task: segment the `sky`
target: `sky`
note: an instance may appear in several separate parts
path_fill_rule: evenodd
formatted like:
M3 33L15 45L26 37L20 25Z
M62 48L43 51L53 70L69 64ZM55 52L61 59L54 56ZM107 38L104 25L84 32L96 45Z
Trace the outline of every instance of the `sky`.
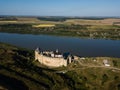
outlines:
M20 15L27 16L25 15L34 16L120 16L120 0L0 0L0 15Z

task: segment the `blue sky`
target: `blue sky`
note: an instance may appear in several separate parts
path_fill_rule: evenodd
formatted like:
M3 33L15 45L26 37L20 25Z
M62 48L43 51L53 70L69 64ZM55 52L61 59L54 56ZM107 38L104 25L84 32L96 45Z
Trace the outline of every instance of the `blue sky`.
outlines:
M0 15L25 15L42 16L120 16L120 0L0 0Z

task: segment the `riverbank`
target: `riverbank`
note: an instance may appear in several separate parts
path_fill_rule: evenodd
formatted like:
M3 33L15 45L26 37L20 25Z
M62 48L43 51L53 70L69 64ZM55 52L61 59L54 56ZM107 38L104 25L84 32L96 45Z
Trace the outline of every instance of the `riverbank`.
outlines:
M120 69L120 58L99 57L97 58L82 58L79 60L73 63L72 63L66 67L50 69L50 68L41 65L37 62L34 62L34 51L33 51L26 49L20 48L6 44L0 43L0 76L6 77L6 81L8 77L9 78L12 78L8 80L10 82L8 83L3 80L0 84L0 86L1 86L10 90L16 90L20 90L15 88L17 85L23 89L21 90L51 90L49 89L56 90L60 89L71 90L75 89L86 90L90 89L105 90L110 90L117 89L119 90L120 86L120 70L114 69L116 68ZM110 60L111 67L105 67L103 63L100 61L104 59ZM15 80L14 86L10 89L11 87L7 87L8 85L12 86L9 83L13 84L12 82L14 81ZM67 71L65 73L61 72L63 71ZM19 82L21 83L23 84L19 84ZM4 85L2 84L1 83L4 83Z
M80 18L74 17L76 18L66 17L52 17L46 18L48 17L1 17L0 20L0 32L13 33L30 34L43 34L52 35L65 36L80 37L84 38L101 39L105 39L120 40L120 19L118 18L97 18L93 17L89 18Z
M71 37L62 37L58 36L44 35L38 35L22 34L6 33L0 33L0 41L6 43L17 46L30 49L33 50L37 48L38 47L39 47L43 50L50 50L55 51L57 49L61 51L59 52L69 52L74 55L85 57L120 57L119 52L120 54L120 41L118 40L112 40L96 39L79 38ZM91 52L92 50L92 54Z
M29 34L45 34L52 35L65 36L80 37L90 38L97 39L105 39L120 40L120 26L110 25L99 25L101 26L97 25L77 25L71 24L73 25L61 24L53 24L56 26L52 27L33 27L33 24L3 24L1 25L0 23L0 32L14 33Z

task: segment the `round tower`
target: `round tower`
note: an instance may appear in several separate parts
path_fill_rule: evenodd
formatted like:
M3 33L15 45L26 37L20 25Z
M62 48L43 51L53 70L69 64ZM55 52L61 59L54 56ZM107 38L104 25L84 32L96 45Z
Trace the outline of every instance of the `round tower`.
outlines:
M38 60L39 55L40 51L39 48L36 48L35 53L35 60Z

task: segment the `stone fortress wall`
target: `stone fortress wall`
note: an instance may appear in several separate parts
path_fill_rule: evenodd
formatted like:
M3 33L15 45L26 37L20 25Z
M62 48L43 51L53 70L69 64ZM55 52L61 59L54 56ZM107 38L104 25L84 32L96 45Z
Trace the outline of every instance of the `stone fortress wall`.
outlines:
M69 59L65 59L62 57L56 58L58 57L49 57L42 54L37 50L35 50L35 60L38 60L41 64L52 67L56 67L67 66L68 63L71 63L71 60Z

